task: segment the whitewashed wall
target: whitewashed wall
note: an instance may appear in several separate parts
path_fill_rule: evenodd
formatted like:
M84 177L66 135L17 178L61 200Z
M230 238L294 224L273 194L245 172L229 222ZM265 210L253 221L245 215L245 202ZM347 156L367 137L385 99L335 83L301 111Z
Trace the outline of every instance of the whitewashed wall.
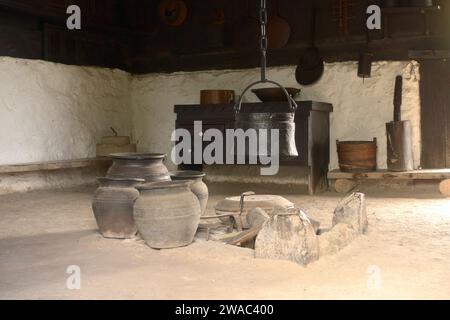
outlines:
M95 157L95 146L100 140L102 136L111 134L110 127L114 127L120 134L130 135L132 131L130 108L130 93L131 75L123 71L98 68L67 66L48 62L0 57L0 165L81 158Z
M379 143L378 158L378 168L386 168L386 146L385 123L391 121L393 116L393 99L395 76L404 75L403 119L413 121L414 155L416 167L420 162L420 122L419 67L416 62L374 62L372 77L364 81L357 77L357 62L327 64L322 79L314 85L303 88L298 100L314 100L333 103L334 111L331 115L331 169L338 167L335 140L363 140L377 137ZM199 90L204 89L234 89L239 94L244 87L259 78L259 69L250 70L214 71L165 74L154 74L133 77L132 86L132 99L134 134L139 143L139 150L144 151L160 152L170 154L171 148L170 137L175 121L174 104L192 104L199 103ZM268 69L268 77L287 86L299 87L294 78L295 66ZM259 101L251 92L246 97L246 101Z
M172 145L169 139L175 124L174 104L198 103L200 89L234 89L238 93L248 84L259 77L259 69L212 71L134 76L122 71L98 68L67 66L48 62L0 57L0 165L91 157L95 156L95 144L99 142L102 136L110 134L110 126L115 127L122 135L132 135L140 151L161 152L170 154ZM356 76L357 63L353 62L327 64L323 78L315 85L303 88L300 99L330 102L335 106L331 118L331 169L338 167L335 140L378 138L379 144L378 164L380 168L386 167L386 150L385 123L392 119L394 79L397 74L404 74L403 118L413 122L414 152L416 167L420 162L420 128L419 69L416 62L378 62L373 65L373 77L364 81ZM294 66L269 69L267 76L287 86L299 87L294 78ZM248 93L246 101L258 101L252 93Z

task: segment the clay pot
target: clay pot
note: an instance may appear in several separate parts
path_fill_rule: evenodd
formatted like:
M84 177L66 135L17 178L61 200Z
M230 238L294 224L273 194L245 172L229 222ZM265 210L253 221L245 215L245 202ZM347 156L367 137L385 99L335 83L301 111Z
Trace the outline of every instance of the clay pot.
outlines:
M138 197L139 193L134 187L144 182L144 179L105 178L97 178L101 185L95 192L92 206L95 218L101 234L107 238L113 238L124 239L134 237L137 232L133 217L133 206L135 201Z
M137 187L140 193L139 197L136 201L134 207L134 218L140 234L149 246L156 249L173 248L189 245L193 240L199 224L201 211L199 202L197 198L191 191L189 187L189 182L181 181L169 181L165 182L148 183Z
M181 181L188 181L190 182L189 186L191 190L197 197L200 203L201 211L202 216L205 213L209 196L208 187L203 181L203 177L204 178L206 174L202 172L198 171L176 171L170 173L171 179L174 181L180 180Z
M109 155L113 160L113 164L109 169L106 176L108 177L131 178L145 179L146 182L165 181L170 180L169 172L163 162L166 156L164 154L146 153L119 153Z

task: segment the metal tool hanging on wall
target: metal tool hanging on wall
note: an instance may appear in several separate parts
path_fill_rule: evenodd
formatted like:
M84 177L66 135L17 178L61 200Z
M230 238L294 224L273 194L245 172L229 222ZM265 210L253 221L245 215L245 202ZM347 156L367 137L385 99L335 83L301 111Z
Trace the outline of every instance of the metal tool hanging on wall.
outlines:
M324 61L320 53L319 49L315 46L316 32L316 26L317 10L315 2L313 1L311 9L311 43L310 47L305 50L300 58L298 65L295 72L295 76L298 83L302 85L311 85L315 83L320 80L324 72Z
M252 128L257 130L262 129L268 129L267 146L267 154L270 154L270 144L271 138L270 133L270 129L279 129L279 155L284 158L289 157L296 157L298 154L295 142L295 129L294 116L297 106L295 100L291 97L286 89L280 84L266 78L268 38L266 33L267 19L267 13L266 0L261 0L260 5L260 13L261 35L260 41L261 61L261 79L252 83L245 88L234 108L235 114L235 128L245 130ZM269 84L275 85L283 90L289 106L289 111L273 113L246 113L241 110L243 98L247 91L256 85L261 84ZM249 152L250 148L246 147L246 155L255 156L259 156ZM257 144L260 145L261 141Z
M401 115L402 96L403 80L402 76L397 76L395 81L394 102L394 120L386 124L387 142L387 165L389 171L395 171L399 172L410 171L414 169L413 157L412 127L411 122L407 120L402 120Z
M369 31L366 27L366 47L364 51L360 53L358 64L358 77L362 77L364 81L365 78L369 78L371 77L372 65L374 57L374 56L370 51L370 36Z

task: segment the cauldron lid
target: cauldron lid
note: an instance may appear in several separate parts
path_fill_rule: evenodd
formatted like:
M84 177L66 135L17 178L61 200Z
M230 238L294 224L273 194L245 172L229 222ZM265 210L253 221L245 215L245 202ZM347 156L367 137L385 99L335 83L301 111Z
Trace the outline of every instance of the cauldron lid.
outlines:
M187 181L162 181L158 182L152 182L143 184L136 187L139 191L152 190L163 189L182 188L187 187L189 186L191 182Z
M190 171L186 170L186 171L181 170L179 171L174 171L170 172L170 176L175 180L182 179L197 178L201 178L206 176L206 174L200 171Z
M113 159L132 160L152 160L163 159L167 156L165 154L155 153L117 153L113 154L108 155Z

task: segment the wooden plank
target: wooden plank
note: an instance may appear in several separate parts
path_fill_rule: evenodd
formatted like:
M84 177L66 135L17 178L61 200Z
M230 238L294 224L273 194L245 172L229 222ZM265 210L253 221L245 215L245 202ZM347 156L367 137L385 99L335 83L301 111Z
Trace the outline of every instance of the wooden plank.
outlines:
M419 60L428 59L433 60L450 59L450 50L410 50L408 54L409 58L415 60Z
M106 166L111 164L112 160L106 157L99 158L93 158L70 160L55 161L45 162L40 162L23 164L1 165L0 168L0 174L9 173L18 173L38 171L44 171L66 169L77 168L81 168L95 166Z
M382 8L382 12L384 13L393 14L399 14L414 13L418 13L422 14L430 12L431 13L436 13L440 11L441 11L441 7L438 5L434 6L422 7L408 7L406 6L402 7Z
M227 244L233 245L237 245L238 246L248 242L255 239L258 235L262 228L262 224L242 232L233 238L227 241Z
M374 172L356 173L352 173L342 172L338 170L333 170L328 173L328 179L345 179L368 180L395 179L404 180L435 180L450 179L450 169L431 169L429 170L417 170L405 172L392 172L385 170L378 170Z
M443 70L445 82L440 84L443 91L442 95L444 95L445 102L444 107L445 119L444 117L445 125L445 130L442 135L443 135L444 142L445 164L445 168L450 168L450 63L448 63L448 59L442 62L444 65L444 70Z
M449 73L448 62L441 60L421 60L421 67L420 93L421 97L421 123L422 145L421 166L425 169L446 168L446 147L447 135L446 128L447 124L446 117L446 109L450 108L450 103L448 100L448 77L447 73Z

